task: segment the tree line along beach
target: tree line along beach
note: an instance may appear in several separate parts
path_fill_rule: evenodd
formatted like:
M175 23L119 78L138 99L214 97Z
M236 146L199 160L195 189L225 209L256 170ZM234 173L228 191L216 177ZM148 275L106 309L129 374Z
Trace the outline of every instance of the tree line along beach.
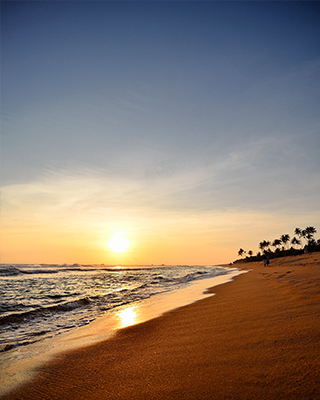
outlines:
M246 251L242 248L239 249L238 254L242 258L235 261L233 263L258 261L262 260L263 256L266 256L271 259L274 258L287 256L298 255L308 251L315 252L320 251L320 238L316 239L314 236L317 232L316 228L312 226L307 226L305 229L295 228L293 237L291 238L289 234L283 234L278 238L277 238L272 241L268 240L264 240L259 243L259 249L262 251L258 251L256 255L254 255L252 250ZM289 249L290 243L291 247Z

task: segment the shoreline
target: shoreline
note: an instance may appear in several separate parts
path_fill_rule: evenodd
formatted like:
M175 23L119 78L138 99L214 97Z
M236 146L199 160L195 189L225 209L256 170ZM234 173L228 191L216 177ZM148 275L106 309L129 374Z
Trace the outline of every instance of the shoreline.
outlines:
M33 381L2 398L7 400L28 399L38 400L98 399L191 399L252 399L256 398L271 399L320 399L320 326L319 322L320 308L320 253L310 253L303 256L274 259L267 268L258 263L246 263L237 267L249 269L250 273L237 276L231 284L219 285L207 291L216 295L173 310L151 320L119 330L115 335L108 340L63 354L41 368Z
M230 273L195 281L183 288L160 293L138 302L129 303L115 309L86 325L21 348L17 347L9 353L2 353L0 368L0 398L32 380L36 375L38 370L61 354L110 339L117 331L126 327L146 322L151 319L157 318L169 311L179 308L213 295L206 289L230 282L236 276L245 272L237 268L230 268Z

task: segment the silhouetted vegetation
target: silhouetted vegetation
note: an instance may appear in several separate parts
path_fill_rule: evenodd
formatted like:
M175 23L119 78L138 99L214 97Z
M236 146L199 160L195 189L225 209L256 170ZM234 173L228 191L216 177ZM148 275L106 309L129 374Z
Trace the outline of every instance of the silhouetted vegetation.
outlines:
M294 236L291 238L289 234L284 234L272 241L263 240L259 244L260 251L254 256L252 250L246 251L240 247L238 254L241 258L233 262L236 263L245 262L262 261L263 256L266 256L270 259L287 256L292 256L302 254L305 252L305 245L307 248L308 252L315 252L320 251L320 239L315 240L314 236L317 232L316 227L309 226L304 229L296 228L294 231Z

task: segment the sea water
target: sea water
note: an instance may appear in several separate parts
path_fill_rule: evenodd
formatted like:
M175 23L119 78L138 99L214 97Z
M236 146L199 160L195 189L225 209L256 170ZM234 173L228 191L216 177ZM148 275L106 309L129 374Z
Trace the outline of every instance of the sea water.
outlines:
M38 368L62 352L88 345L108 338L121 328L154 318L170 310L193 302L209 295L205 289L230 281L235 276L245 272L235 268L211 266L122 266L88 265L18 265L0 264L0 397L33 378Z
M237 269L212 266L116 266L111 267L92 265L2 265L0 267L0 351L4 352L55 336L88 324L98 318L129 304L140 302L155 295L185 287L196 281L221 275L229 274Z

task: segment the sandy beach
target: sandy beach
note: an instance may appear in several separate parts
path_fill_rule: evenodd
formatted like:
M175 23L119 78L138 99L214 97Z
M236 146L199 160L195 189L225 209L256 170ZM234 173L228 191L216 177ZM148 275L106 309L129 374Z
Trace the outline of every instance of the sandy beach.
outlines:
M270 266L264 268L262 263L244 264L240 266L251 271L236 277L234 281L211 289L216 295L169 312L160 317L121 330L112 338L94 345L62 354L50 363L40 369L36 378L13 393L2 397L7 400L28 399L32 400L77 399L264 399L320 399L320 252L271 260Z

